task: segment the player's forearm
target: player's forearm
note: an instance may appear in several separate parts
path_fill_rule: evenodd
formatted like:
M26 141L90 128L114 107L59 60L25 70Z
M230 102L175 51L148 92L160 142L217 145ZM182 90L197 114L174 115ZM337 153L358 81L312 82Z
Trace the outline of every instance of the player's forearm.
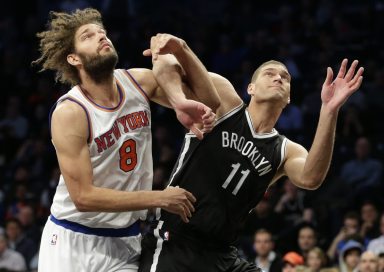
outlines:
M336 125L337 120L338 112L329 110L324 104L321 109L317 130L314 139L313 143L309 151L305 164L303 171L303 180L307 180L310 184L308 184L310 188L315 189L321 185L325 178L329 169L333 151L334 146Z
M214 111L220 106L220 99L217 91L207 70L203 64L184 41L182 49L174 53L174 55L177 59L185 73L189 86L197 97L199 98L200 102L204 103Z
M99 212L113 212L132 211L148 209L156 207L161 207L161 191L137 191L133 192L119 191L111 189L91 186L91 188L79 194L76 200L74 200L76 206L79 211L86 212L98 211Z
M180 65L176 62L175 58L170 55L160 55L157 60L153 64L153 73L159 85L164 92L173 109L177 107L178 103L186 99L186 97L182 89L182 73Z

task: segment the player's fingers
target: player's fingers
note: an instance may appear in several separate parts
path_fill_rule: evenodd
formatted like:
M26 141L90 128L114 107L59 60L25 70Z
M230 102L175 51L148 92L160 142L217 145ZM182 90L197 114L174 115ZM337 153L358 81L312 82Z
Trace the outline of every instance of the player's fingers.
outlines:
M212 123L214 122L216 118L216 114L212 112L212 113L206 116L204 114L203 119L203 123Z
M208 107L204 107L204 113L202 117L202 119L204 119L208 118L213 114L214 114L212 111L212 109Z
M358 64L358 60L354 60L351 65L349 69L348 70L347 74L346 74L345 78L347 81L347 82L351 80L354 75L356 68Z
M216 119L216 116L213 112L212 114L206 117L203 116L203 124L205 125L209 125L214 124L214 123Z
M156 45L156 43L157 41L155 36L152 36L150 40L150 48L153 49Z
M195 210L195 209L192 203L188 200L187 201L186 199L185 204L188 210L190 215L188 216L190 217L192 216L192 212L196 211Z
M196 201L196 199L193 194L187 191L186 190L186 195L189 201L192 201L190 202L195 203Z
M355 83L351 86L349 87L353 90L355 90L359 89L360 85L361 86L363 79L363 78L364 77L360 76Z
M333 70L329 67L327 67L327 73L326 78L324 82L324 85L330 85L332 83L333 77Z
M143 51L143 55L148 57L152 55L152 53L151 49L147 49Z
M362 68L360 68L354 77L349 83L348 81L348 85L349 89L353 89L353 88L358 85L356 85L363 73L364 69ZM360 87L359 84L358 87Z
M196 135L199 140L202 140L203 138L203 132L195 126L194 125L190 127L190 129L192 132L193 133Z
M348 59L344 59L341 64L337 77L340 78L344 78L346 72L347 62L348 64Z
M213 130L213 126L211 127L203 128L202 130L203 134L209 133Z
M186 202L183 204L183 208L187 217L190 218L192 217L192 209L190 209L190 207Z
M364 68L362 67L360 67L357 72L354 76L352 80L350 81L351 85L355 84L362 75L364 71Z
M181 205L177 208L179 208L179 214L182 220L186 223L190 222L189 221L189 220L186 214L183 206Z

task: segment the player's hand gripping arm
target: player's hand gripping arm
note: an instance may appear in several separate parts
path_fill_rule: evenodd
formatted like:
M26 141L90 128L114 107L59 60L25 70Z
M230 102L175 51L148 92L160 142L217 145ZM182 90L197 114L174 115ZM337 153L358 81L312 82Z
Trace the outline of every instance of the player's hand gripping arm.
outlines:
M71 198L79 211L85 212L89 211L110 212L114 212L140 210L157 207L160 207L170 212L180 215L186 223L194 210L193 204L195 200L194 196L183 189L179 188L170 187L163 191L140 191L132 192L120 191L107 188L97 187L93 185L93 174L87 142L88 134L88 126L86 114L82 108L76 104L70 101L63 101L55 110L52 117L52 140L55 146L60 168Z
M154 73L159 83L163 88L170 87L170 85L167 80L166 73L173 68L167 66L174 66L177 72L186 76L185 78L193 92L197 95L198 100L204 103L214 111L220 106L220 100L219 95L205 67L184 40L169 34L158 34L151 39L150 49L145 50L143 54L147 56L152 55Z
M167 97L170 103L175 110L179 121L186 127L190 129L201 139L202 137L202 132L207 132L211 130L214 124L215 116L211 111L215 111L220 104L219 98L215 88L204 66L189 48L184 41L174 36L167 34L158 34L151 38L150 49L145 50L143 54L147 56L152 56L153 64L153 72L156 79L162 90L167 91ZM189 87L193 90L199 90L203 97L192 97ZM188 86L181 80L184 73L186 76L185 80L188 81ZM197 128L199 123L203 123L203 128L201 132ZM209 111L203 112L204 108L208 108L204 104L211 108ZM157 92L157 99L161 98L161 93ZM203 118L199 117L204 113ZM186 99L186 95L191 99ZM205 104L194 101L197 100Z
M343 59L337 78L333 79L333 71L329 66L327 69L327 75L321 93L322 104L316 133L311 147L308 153L302 146L288 141L287 150L287 158L284 167L285 174L291 179L293 183L300 187L308 189L315 189L319 187L325 178L329 168L333 151L335 136L336 124L339 110L345 102L361 85L363 79L362 75L364 70L362 67L356 71L359 62L355 59L347 72L347 59Z

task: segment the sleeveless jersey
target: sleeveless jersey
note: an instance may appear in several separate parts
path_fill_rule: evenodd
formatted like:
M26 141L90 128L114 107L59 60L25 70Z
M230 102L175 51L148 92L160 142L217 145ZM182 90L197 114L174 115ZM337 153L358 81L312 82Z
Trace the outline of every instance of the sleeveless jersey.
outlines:
M152 156L151 123L150 108L147 96L127 70L115 70L114 74L120 96L120 103L114 108L107 108L98 105L85 95L77 85L58 100L58 104L65 100L70 100L80 105L86 111L89 127L89 135L88 144L93 173L93 186L102 187L123 191L151 190L153 173ZM72 201L62 175L61 174L51 209L52 215L58 219L64 219L94 228L126 228L139 219L145 220L147 211L117 212L79 212Z
M185 224L179 217L162 210L158 226L159 234L168 232L172 240L172 232L180 236L200 241L205 245L231 245L236 241L239 223L244 220L251 209L255 207L263 196L285 156L286 137L282 136L274 129L271 133L263 134L255 133L250 116L244 103L218 120L212 132L205 135L204 139L200 141L192 134L187 134L179 157L171 176L170 185L184 188L192 193L196 197L195 210L189 223Z

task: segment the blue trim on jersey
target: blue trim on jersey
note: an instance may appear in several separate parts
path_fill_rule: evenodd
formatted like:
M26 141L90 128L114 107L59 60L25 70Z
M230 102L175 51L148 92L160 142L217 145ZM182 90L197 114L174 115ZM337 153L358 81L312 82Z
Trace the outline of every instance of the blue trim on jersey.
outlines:
M136 80L130 73L127 69L125 70L130 77L136 84L140 89L146 97L148 101L151 101L147 94L143 88L141 86Z
M124 96L122 91L117 83L116 82L117 89L119 93L119 102L117 106L113 107L108 107L100 105L95 102L88 96L85 93L80 86L79 84L78 86L79 88L83 94L83 95L87 97L90 102L100 108L107 110L115 110L119 108L123 101Z
M88 112L85 106L78 101L70 97L65 97L65 98L56 102L52 107L49 114L49 130L51 138L52 138L51 127L51 120L53 112L55 109L58 103L66 100L69 100L75 103L76 103L83 108L86 114L87 119L88 129L89 136L87 142L90 143L92 139L91 140L92 131L91 133L90 121L90 117Z
M73 222L66 220L60 220L56 218L52 215L50 215L50 220L57 225L58 225L75 232L79 232L84 234L100 236L105 237L124 237L135 236L140 233L140 224L138 220L130 226L125 228L116 229L112 228L93 228L89 227Z
M52 139L51 126L51 120L53 112L55 109L59 101L56 101L58 102L54 102L56 103L51 107L48 118L49 118L49 128L50 136Z

